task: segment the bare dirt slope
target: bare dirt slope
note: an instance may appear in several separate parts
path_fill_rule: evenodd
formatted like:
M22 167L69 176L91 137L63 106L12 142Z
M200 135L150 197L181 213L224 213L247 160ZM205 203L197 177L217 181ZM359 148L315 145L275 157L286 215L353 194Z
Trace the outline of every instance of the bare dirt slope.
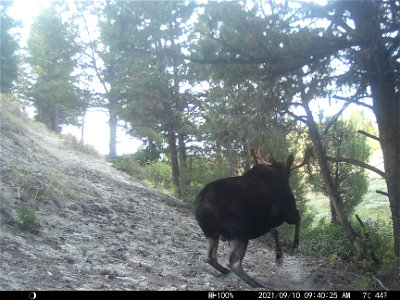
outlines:
M45 129L3 108L1 128L1 257L0 290L233 290L252 289L233 274L220 275L206 263L206 242L191 212L178 200L147 188L136 180L113 168L102 158L86 155L65 144L61 137L48 133ZM291 256L285 252L283 266L275 265L273 249L267 249L261 239L250 242L243 266L249 274L279 290L349 290L356 275L342 265L335 265L308 257ZM37 229L29 230L20 228L23 221L17 212L24 207L35 213L40 224ZM228 244L222 243L220 247L221 263L225 264L229 248Z

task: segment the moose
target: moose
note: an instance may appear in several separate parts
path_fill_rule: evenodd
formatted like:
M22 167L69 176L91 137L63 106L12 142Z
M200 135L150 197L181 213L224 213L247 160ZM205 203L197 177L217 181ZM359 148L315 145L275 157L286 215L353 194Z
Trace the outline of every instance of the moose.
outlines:
M300 221L300 215L296 206L296 202L289 185L289 178L292 171L307 164L312 154L312 149L307 149L303 162L296 166L292 167L294 159L293 155L289 155L286 164L277 161L271 156L263 158L252 149L251 154L256 164L241 176L220 179L207 184L199 193L196 200L195 216L208 242L208 257L207 261L210 265L223 274L232 271L239 277L253 287L267 288L265 285L250 277L242 268L242 262L246 252L249 241L270 232L275 239L276 251L276 258L279 259L282 255L278 238L278 232L276 228L284 222L289 224L296 225L294 247L298 245L298 240ZM220 239L229 241L231 249L228 265L229 269L222 266L217 259L217 252Z

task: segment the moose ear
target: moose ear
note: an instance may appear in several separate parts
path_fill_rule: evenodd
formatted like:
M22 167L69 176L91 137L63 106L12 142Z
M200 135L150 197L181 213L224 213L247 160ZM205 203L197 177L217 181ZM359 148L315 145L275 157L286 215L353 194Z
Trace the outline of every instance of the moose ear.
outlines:
M291 165L292 165L294 161L294 157L293 154L290 154L287 160L286 167L288 170L291 170Z

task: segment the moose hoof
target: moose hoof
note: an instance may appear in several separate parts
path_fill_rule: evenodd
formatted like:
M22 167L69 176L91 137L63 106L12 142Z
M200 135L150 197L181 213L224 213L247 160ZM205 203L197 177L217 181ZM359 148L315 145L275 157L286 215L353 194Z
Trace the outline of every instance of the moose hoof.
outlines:
M278 266L282 266L283 264L283 258L281 257L276 257L275 262Z

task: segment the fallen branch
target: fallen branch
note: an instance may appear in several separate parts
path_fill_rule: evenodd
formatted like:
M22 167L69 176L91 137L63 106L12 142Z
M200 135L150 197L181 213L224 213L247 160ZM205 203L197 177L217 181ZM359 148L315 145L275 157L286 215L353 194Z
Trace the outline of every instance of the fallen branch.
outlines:
M380 280L373 275L375 274L372 274L372 276L377 283L378 281L378 283L384 290L389 291L389 289L384 286L381 280Z

